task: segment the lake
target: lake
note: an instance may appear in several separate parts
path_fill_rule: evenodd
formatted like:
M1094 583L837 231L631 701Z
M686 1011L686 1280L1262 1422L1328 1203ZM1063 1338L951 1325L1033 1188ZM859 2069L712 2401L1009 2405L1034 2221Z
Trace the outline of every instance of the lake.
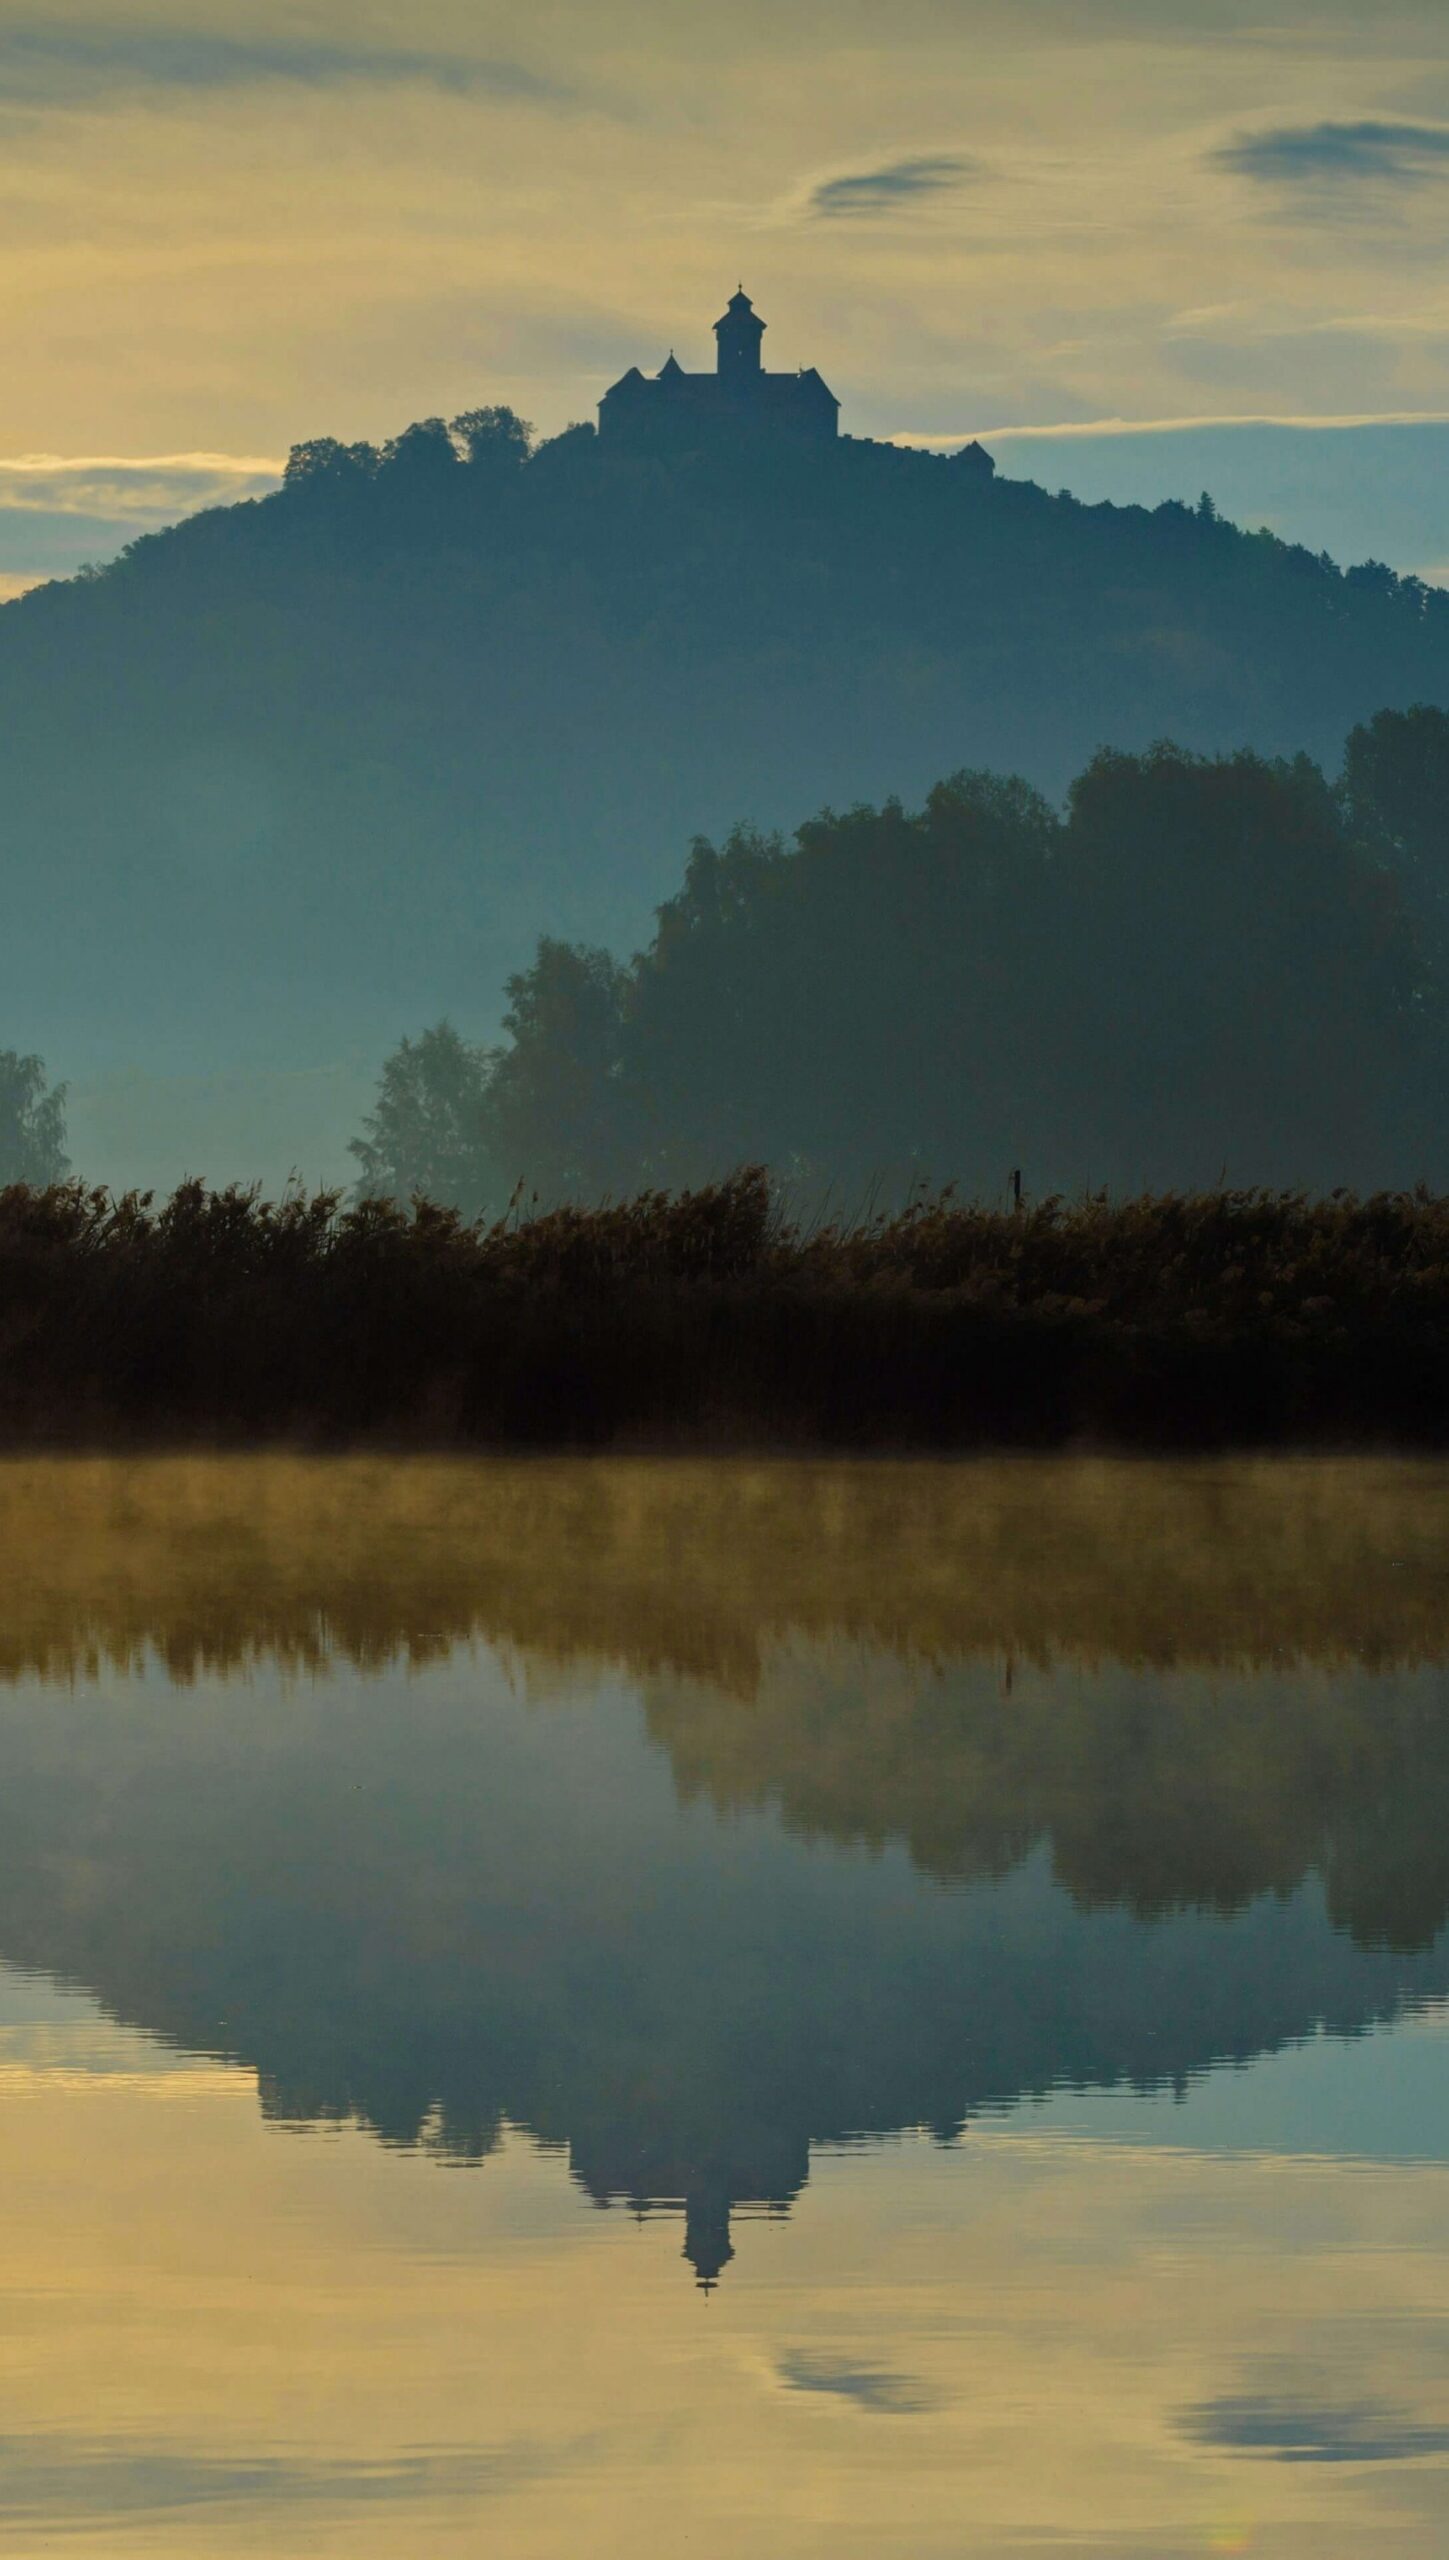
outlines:
M201 1457L11 1460L0 1466L0 2376L0 2553L104 2553L754 2560L1437 2556L1449 2544L1449 1468L1431 1462L457 1461Z

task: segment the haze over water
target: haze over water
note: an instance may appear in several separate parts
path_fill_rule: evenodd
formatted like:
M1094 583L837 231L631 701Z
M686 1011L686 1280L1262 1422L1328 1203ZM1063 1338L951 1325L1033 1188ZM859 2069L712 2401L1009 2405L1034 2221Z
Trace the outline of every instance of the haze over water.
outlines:
M0 1470L0 2141L6 2197L0 2551L627 2554L684 2551L726 2560L929 2554L1437 2554L1449 2523L1449 1576L1449 1467L1409 1464L415 1462L250 1458L7 1462Z

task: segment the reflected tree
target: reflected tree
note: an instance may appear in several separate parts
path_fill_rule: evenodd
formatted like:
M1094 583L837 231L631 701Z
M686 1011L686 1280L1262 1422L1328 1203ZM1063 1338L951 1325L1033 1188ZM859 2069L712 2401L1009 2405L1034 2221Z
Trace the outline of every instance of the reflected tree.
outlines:
M25 1184L39 1188L64 1180L71 1170L66 1153L65 1086L48 1082L43 1060L37 1055L0 1050L0 1184Z

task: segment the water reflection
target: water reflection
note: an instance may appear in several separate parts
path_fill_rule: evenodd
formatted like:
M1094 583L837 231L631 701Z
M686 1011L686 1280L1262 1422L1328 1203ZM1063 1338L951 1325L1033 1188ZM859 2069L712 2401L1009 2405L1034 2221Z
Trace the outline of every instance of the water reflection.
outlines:
M730 2262L738 2210L782 2211L800 2194L814 2147L923 2127L950 2143L980 2111L1066 2088L1173 2085L1327 2028L1351 2036L1449 1987L1448 1471L1433 1467L459 1465L193 1460L14 1464L0 1472L0 1956L94 1991L117 2019L254 2069L274 2122L354 2123L457 2163L493 2155L510 2124L562 2148L593 2198L684 2211L686 2254L706 2284Z
M414 1462L246 1457L236 1459L0 1461L0 1674L65 1677L155 1649L175 1680L267 1659L313 1669L338 1656L365 1667L436 1659L461 1638L480 1636L558 1661L597 1659L643 1675L694 1676L734 1695L757 1691L763 1651L783 1637L849 1639L926 1662L989 1655L1005 1663L1118 1662L1137 1667L1404 1668L1443 1661L1449 1636L1449 1470L1436 1462L1076 1463L1032 1460L976 1463Z

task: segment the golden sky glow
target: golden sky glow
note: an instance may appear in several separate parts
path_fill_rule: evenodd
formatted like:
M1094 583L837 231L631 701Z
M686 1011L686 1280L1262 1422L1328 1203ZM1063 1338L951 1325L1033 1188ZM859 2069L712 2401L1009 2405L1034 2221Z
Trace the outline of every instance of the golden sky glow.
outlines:
M194 507L266 488L292 442L318 432L383 437L414 417L502 398L549 432L582 415L629 362L708 361L711 321L741 274L769 321L768 362L817 364L840 396L848 430L917 439L1109 421L1449 419L1449 23L1438 0L1405 0L1367 15L1338 0L902 0L887 13L863 0L750 0L718 13L678 0L314 1L309 8L200 0L8 0L0 17L0 524L0 597L77 566ZM1327 495L1308 470L1239 442L1207 460L1228 510L1350 559L1369 551L1437 577L1449 547L1437 457L1344 452ZM1121 469L999 434L1002 466L1095 496L1196 495L1205 467L1198 452ZM1365 484L1398 484L1398 504L1371 505Z
M552 427L585 412L625 360L702 352L721 297L742 270L769 320L775 362L818 361L863 428L926 433L1090 418L1433 411L1449 408L1449 300L1442 269L1449 210L1449 23L1433 0L1379 12L1291 0L1263 13L1216 0L907 1L898 7L746 4L717 14L668 0L504 6L146 8L93 0L82 8L0 14L0 324L11 353L0 398L0 452L277 455L303 431L378 432L491 391Z
M820 2159L788 2223L746 2225L726 2285L706 2301L680 2261L678 2221L595 2214L569 2186L563 2163L518 2140L476 2172L384 2151L360 2133L294 2134L263 2126L248 2073L179 2061L159 2071L144 2039L104 2039L101 2070L66 2069L63 2033L45 2062L13 2062L0 2073L0 2165L9 2206L0 2257L0 2385L4 2399L0 2550L37 2551L60 2523L73 2551L381 2555L507 2550L512 2560L697 2548L712 2560L920 2560L1030 2550L1142 2560L1237 2551L1287 2560L1419 2559L1441 2551L1449 2503L1437 2342L1449 2285L1445 2168L1243 2157L996 2136L944 2155L919 2142ZM1270 2447L1319 2428L1358 2430L1363 2460L1281 2459Z

